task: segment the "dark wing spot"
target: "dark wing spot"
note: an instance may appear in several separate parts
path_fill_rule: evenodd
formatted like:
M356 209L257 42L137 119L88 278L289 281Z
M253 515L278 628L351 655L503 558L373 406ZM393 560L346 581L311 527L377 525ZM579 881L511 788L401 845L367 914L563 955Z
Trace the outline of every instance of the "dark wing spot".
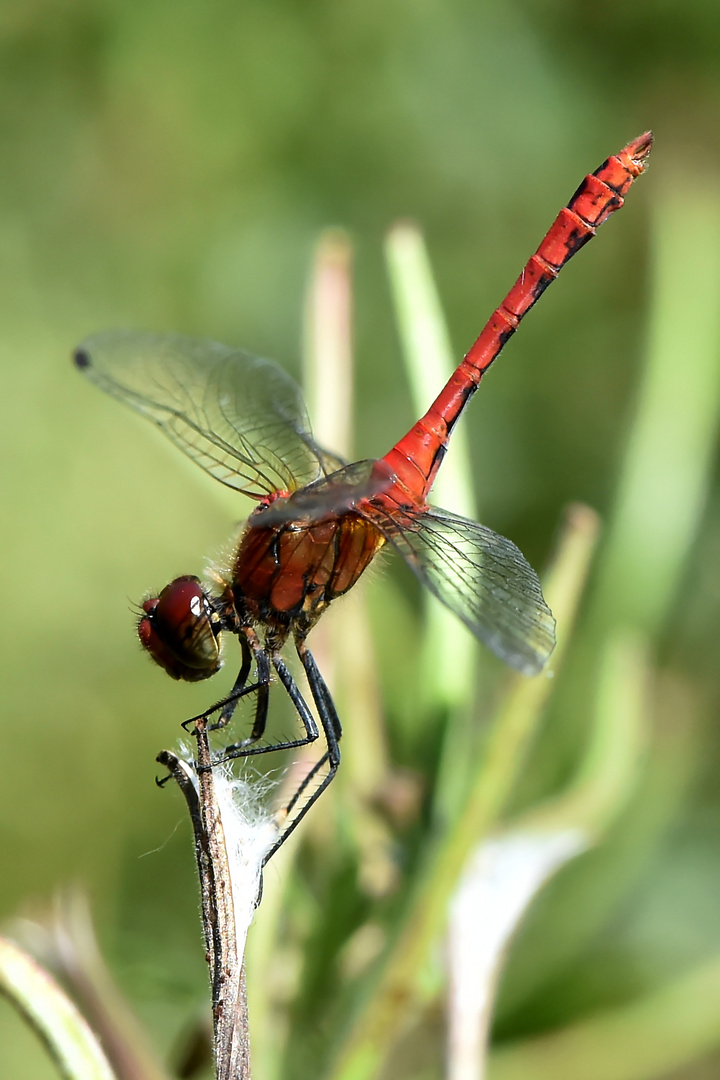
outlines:
M73 354L73 360L75 364L79 369L84 370L91 367L91 359L87 351L81 348L77 348Z

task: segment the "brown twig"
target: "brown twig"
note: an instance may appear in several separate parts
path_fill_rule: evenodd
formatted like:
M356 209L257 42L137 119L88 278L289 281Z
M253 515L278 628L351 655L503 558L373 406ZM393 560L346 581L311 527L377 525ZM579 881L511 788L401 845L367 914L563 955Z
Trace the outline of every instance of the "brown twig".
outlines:
M184 795L191 817L195 840L195 850L201 889L202 915L212 993L212 1009L217 1080L250 1080L249 1032L244 968L242 958L238 955L232 887L225 838L215 785L205 720L196 722L195 733L197 743L197 770L168 750L162 751L156 759L169 770Z

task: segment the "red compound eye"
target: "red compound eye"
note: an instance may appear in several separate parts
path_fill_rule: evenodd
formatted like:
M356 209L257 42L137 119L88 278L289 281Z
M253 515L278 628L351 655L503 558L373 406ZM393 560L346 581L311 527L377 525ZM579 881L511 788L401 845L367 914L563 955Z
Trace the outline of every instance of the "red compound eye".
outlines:
M219 621L212 619L214 612L211 600L196 577L186 576L175 579L161 592L159 597L146 599L141 606L145 613L139 620L137 630L140 641L155 661L173 678L188 681L199 681L209 677L218 671L221 665L218 637Z

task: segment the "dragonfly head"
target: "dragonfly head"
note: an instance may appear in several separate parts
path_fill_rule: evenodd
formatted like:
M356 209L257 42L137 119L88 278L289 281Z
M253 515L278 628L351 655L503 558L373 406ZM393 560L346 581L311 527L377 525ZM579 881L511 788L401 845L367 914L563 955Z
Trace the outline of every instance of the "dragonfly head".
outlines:
M222 625L211 598L195 576L184 576L176 579L164 588L159 596L146 599L142 604L142 613L138 622L137 631L141 643L151 656L172 678L191 682L204 680L217 672L221 666L219 635Z

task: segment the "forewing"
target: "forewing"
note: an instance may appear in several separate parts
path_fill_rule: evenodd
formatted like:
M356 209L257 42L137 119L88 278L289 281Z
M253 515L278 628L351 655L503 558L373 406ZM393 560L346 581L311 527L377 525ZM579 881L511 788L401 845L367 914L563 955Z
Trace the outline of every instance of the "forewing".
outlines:
M183 336L124 331L109 331L88 337L74 353L76 365L93 383L156 423L180 449L223 484L256 498L277 490L292 491L314 481L337 466L336 460L322 451L312 440L309 422L299 386L276 364L218 343Z
M517 547L509 540L481 525L443 510L431 507L416 513L383 513L380 518L372 517L379 529L400 553L421 582L462 620L477 637L508 665L528 675L536 674L543 668L555 645L555 620L543 597L538 577Z

